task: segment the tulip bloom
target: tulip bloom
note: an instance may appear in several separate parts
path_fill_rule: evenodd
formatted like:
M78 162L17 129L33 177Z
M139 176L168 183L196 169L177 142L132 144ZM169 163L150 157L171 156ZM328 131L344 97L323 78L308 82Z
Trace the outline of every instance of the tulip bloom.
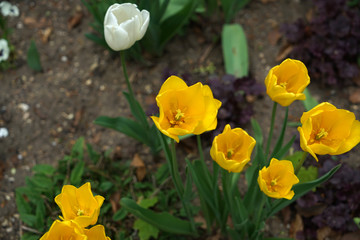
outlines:
M310 82L310 78L306 67L301 61L290 59L285 59L281 64L274 67L270 70L265 80L265 85L269 96L273 101L278 103L283 106L289 106L293 101L298 100L305 100L306 96L302 93L307 86Z
M360 142L360 122L355 119L354 113L343 109L338 109L327 101L318 105L309 111L304 113L301 118L301 122L302 126L297 128L300 134L300 145L303 150L310 153L318 162L316 154L323 155L327 154L334 155L338 155L349 151Z
M240 128L236 128L232 129L228 123L224 128L223 132L214 138L210 154L213 160L217 162L221 167L231 172L241 172L246 164L250 161L251 154L256 142L247 132Z
M291 190L292 186L300 181L294 173L294 168L291 161L285 160L278 160L272 157L269 167L264 167L259 171L258 182L260 189L268 196L274 198L281 198L292 199L294 195L294 191Z
M210 87L199 82L189 87L187 85L183 80L175 76L170 76L163 84L156 99L160 114L159 117L151 116L152 119L157 127L162 133L179 142L178 136L190 134L198 135L206 131L215 129L217 125L217 113L222 103L218 100L214 98Z
M86 227L95 224L97 221L101 206L104 200L104 197L98 195L94 197L92 193L90 184L89 182L78 188L71 185L65 185L62 189L62 193L55 197L55 201L60 208L63 215L62 220L73 220L77 222L81 227Z
M43 235L40 239L41 240L65 240L69 239L74 240L88 240L87 236L85 235L84 234L83 230L76 222L72 221L63 221L55 220L51 226L49 231Z
M89 229L84 229L84 233L87 237L87 240L110 240L110 238L106 236L104 226L102 225L97 225Z
M136 4L129 3L117 4L117 3L110 6L107 11L104 20L104 31L105 39L110 48L116 51L124 50L129 48L137 41L141 39L144 35L148 27L150 20L150 15L147 10L143 10L140 12Z

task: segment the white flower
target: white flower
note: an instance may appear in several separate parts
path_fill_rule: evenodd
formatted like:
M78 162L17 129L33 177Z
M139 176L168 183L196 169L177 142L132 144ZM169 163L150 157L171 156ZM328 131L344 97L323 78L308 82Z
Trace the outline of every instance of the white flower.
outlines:
M9 48L7 40L3 39L0 39L0 62L5 61L8 59L10 51Z
M15 17L19 16L19 10L17 6L15 5L13 5L6 1L4 1L0 3L1 12L3 16L10 16Z
M142 10L141 13L135 4L127 3L121 4L114 4L109 7L106 13L104 20L104 31L105 39L107 43L113 50L117 51L124 50L129 48L137 41L141 39L144 35L146 31L149 24L150 18L150 13L146 10Z

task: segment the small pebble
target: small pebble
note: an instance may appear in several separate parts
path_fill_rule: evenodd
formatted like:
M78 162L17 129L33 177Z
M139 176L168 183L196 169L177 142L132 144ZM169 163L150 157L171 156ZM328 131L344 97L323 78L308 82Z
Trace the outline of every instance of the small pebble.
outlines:
M9 134L7 128L0 128L0 138L6 138L8 135Z
M22 103L18 104L18 106L22 111L27 112L29 109L29 105L25 103Z
M62 56L61 59L62 62L67 62L68 60L67 56Z

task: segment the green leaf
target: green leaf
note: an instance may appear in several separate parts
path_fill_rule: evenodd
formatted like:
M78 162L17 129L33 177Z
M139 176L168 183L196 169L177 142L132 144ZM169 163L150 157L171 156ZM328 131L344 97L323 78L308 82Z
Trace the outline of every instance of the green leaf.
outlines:
M294 135L287 144L280 149L274 156L274 158L281 159L282 159L285 154L289 151L293 144L295 140L296 136Z
M284 159L291 161L294 167L294 169L297 169L301 167L302 166L299 166L303 157L304 152L302 151L297 151L295 152L291 155L286 156Z
M300 169L297 175L301 184L302 183L313 181L317 179L318 175L318 168L314 166L309 166L308 168L302 167Z
M20 219L27 225L31 227L36 227L37 219L35 215L31 214L20 214Z
M81 180L83 175L85 164L85 162L81 160L76 164L74 168L71 172L70 177L70 183L75 186L79 186L81 184Z
M154 198L146 199L146 198L141 200L141 202L139 204L140 207L147 209L154 206L158 201L158 198L156 197L152 197Z
M87 145L87 149L89 156L89 157L92 162L92 163L96 164L99 160L101 155L93 150L93 147L89 144L85 144Z
M72 148L71 155L72 159L84 160L84 137L80 137L75 143L73 147Z
M39 173L49 176L53 175L56 170L53 166L46 164L39 164L35 165L32 169L33 172L38 173Z
M20 214L20 215L24 214L28 214L32 212L32 208L29 203L29 202L25 200L22 192L20 188L17 188L15 192L16 192L16 194L15 199L18 211Z
M133 228L139 231L139 234L140 240L147 240L151 238L152 237L155 239L157 239L159 233L159 229L148 223L140 219L137 219L134 223Z
M311 109L319 104L319 102L314 98L312 96L310 92L306 87L304 91L303 90L304 95L305 93L306 99L302 101L303 104L306 111L312 110Z
M104 116L100 116L93 122L97 125L113 129L133 138L138 141L143 143L149 146L151 144L146 137L146 135L144 134L146 130L137 122L133 120L127 118L121 117L113 118Z
M328 172L324 175L317 179L316 180L304 183L296 184L293 188L293 189L295 193L294 197L290 200L285 199L281 199L274 201L274 203L271 209L268 214L267 218L272 216L282 209L298 199L299 198L307 193L324 182L331 178L341 166L341 163L333 168Z
M256 120L257 119L251 118L251 122L252 128L254 132L254 137L256 141L256 145L262 145L263 143L263 134L261 128L259 124Z
M161 31L159 41L160 41L159 45L162 50L165 45L179 30L189 19L192 15L195 10L198 3L198 1L191 0L187 0L187 2L183 4L183 8L175 14L169 17L161 23L160 27Z
M38 240L40 237L41 236L31 233L25 233L21 236L21 240Z
M36 205L36 229L40 231L41 233L44 229L45 225L45 215L46 213L45 204L43 200L43 199L40 198Z
M100 191L105 192L109 190L113 187L113 183L109 181L103 181L105 182L101 182L98 188Z
M243 77L248 76L249 66L248 48L247 43L246 36L242 27L238 24L224 24L222 32L222 47L226 73L233 75L239 78Z
M123 220L127 215L128 213L129 212L124 209L126 208L122 208L116 212L113 216L113 218L112 216L113 221L119 221Z
M285 132L287 126L288 112L289 108L287 107L286 107L284 120L283 123L281 131L278 139L273 150L272 155L273 156L275 156L277 152L281 149L283 143Z
M35 174L35 175L31 177L27 180L33 184L33 186L37 186L35 187L43 192L47 192L47 191L51 192L53 189L54 184L51 178L45 175L41 174Z
M171 233L175 234L192 235L194 234L191 229L191 225L189 221L182 220L173 216L166 212L158 213L148 209L145 209L136 204L136 202L128 198L121 198L121 204L124 208L137 217L156 227L160 230Z
M42 65L41 67L40 57L35 43L34 40L31 40L30 46L27 53L27 62L29 67L35 71L39 72L42 71Z

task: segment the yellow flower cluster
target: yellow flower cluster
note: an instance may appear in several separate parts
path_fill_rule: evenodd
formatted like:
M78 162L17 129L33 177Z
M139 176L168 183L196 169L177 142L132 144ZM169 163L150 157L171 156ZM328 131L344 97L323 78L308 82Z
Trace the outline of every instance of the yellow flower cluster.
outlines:
M96 224L104 198L98 195L94 197L92 193L90 184L89 182L78 188L71 185L66 185L62 188L62 192L55 198L55 201L60 208L63 216L59 217L64 221L57 220L51 225L50 230L41 237L40 240L110 240L110 238L106 236L104 226L100 225L96 225L89 229L86 229L87 226Z
M217 124L217 114L222 102L214 99L211 89L206 85L199 83L189 86L182 80L175 76L171 76L163 84L156 98L160 113L159 117L153 116L151 117L157 127L162 133L179 142L179 136L190 134L198 135L206 131L215 129ZM300 135L300 144L302 149L310 154L318 161L316 154L322 155L327 154L335 155L348 152L360 142L360 122L356 120L354 114L346 110L339 109L327 102L320 104L304 114L301 118L302 126L298 128ZM279 65L272 68L265 79L267 93L273 101L283 106L288 106L296 100L305 100L304 90L311 81L306 67L300 60L287 59ZM229 172L241 172L249 161L256 142L247 132L240 128L231 129L230 125L226 125L222 133L214 138L210 153L212 159ZM264 167L259 171L258 182L260 188L268 197L292 199L295 192L291 190L293 185L299 182L294 172L294 168L291 161L272 158L268 167Z

